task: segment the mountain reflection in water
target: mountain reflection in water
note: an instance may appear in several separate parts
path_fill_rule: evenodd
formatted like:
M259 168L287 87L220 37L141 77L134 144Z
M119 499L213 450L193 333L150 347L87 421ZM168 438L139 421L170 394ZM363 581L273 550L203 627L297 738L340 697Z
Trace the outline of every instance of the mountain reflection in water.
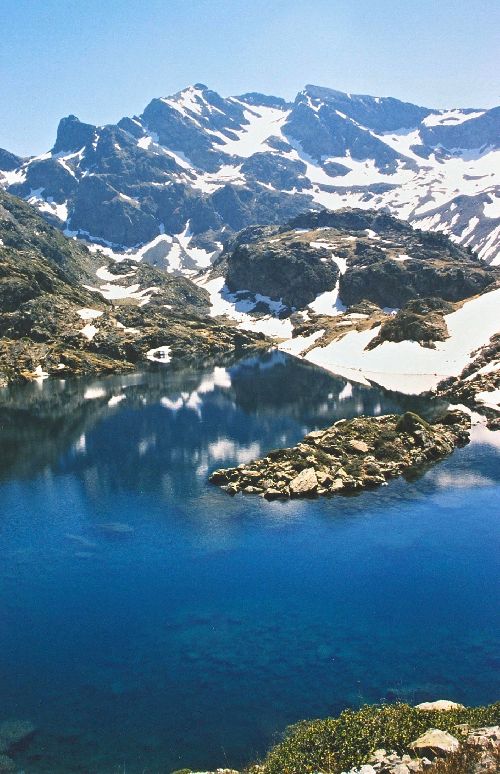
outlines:
M279 352L271 352L262 356L245 359L234 364L173 370L162 367L154 371L94 379L46 380L0 391L0 476L32 476L42 471L57 473L89 469L99 457L99 478L104 480L110 475L125 487L146 486L154 489L161 474L178 460L192 465L189 474L203 486L208 470L215 465L246 462L269 449L292 444L311 429L325 426L340 418L402 411L411 408L430 416L440 408L426 401L350 383ZM88 445L87 436L99 424L103 427ZM117 430L124 422L127 433Z

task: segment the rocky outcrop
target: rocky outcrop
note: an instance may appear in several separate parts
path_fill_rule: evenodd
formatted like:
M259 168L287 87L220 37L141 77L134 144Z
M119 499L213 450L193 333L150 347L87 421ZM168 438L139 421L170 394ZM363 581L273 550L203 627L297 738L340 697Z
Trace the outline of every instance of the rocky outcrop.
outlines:
M411 743L410 747L416 754L419 758L426 757L430 758L443 757L458 750L459 746L459 741L453 736L447 732L432 728L423 734L417 739Z
M383 484L389 479L398 476L427 462L438 460L450 454L454 448L468 442L470 420L464 412L454 411L445 415L437 422L430 424L417 415L409 412L403 415L387 415L379 417L359 417L349 420L341 420L329 428L311 432L295 447L272 451L265 457L248 464L232 468L216 470L210 477L210 481L230 493L260 494L268 500L348 493Z
M430 729L409 745L409 751L401 754L380 749L376 750L370 757L367 763L352 770L347 774L420 774L424 772L440 774L498 774L500 759L500 726L494 726L474 729L458 726L456 736L439 729ZM438 705L440 702L433 702L429 704ZM455 704L452 702L442 702L444 704Z
M172 772L172 774L239 774L239 772L233 769L223 768L217 768L216 770L212 771L195 772L190 769L182 769Z
M405 256L393 257L387 252L387 246L375 240L370 244L358 242L350 262L350 270L341 276L339 292L344 304L351 305L366 299L384 307L403 307L408 301L418 298L438 297L447 301L459 301L480 293L495 282L499 275L498 269L484 265L478 258L455 246L445 235L413 231L400 236L399 241L405 249Z
M367 347L368 350L374 349L385 341L399 342L404 341L415 341L423 346L434 347L436 341L444 341L449 335L444 315L454 311L454 305L438 298L430 298L428 299L415 299L407 303L404 308L383 322L376 337L371 340Z
M447 711L460 710L464 709L464 705L459 703L448 700L438 700L434 701L428 702L423 702L417 705L416 704L416 709L427 712L432 711Z
M0 147L0 171L11 171L19 167L23 160L22 158Z
M221 256L214 262L213 274L223 274L230 292L249 291L281 300L288 310L303 309L322 293L338 288L338 297L347 307L406 308L382 330L380 340L400 341L406 338L432 346L432 342L446 338L448 332L442 316L454 310L451 302L463 300L494 286L500 279L500 268L487 266L470 252L459 247L442 234L434 234L414 230L409 224L373 210L347 209L304 213L281 227L265 226L247 228L227 244Z
M242 232L225 252L217 269L225 275L227 287L232 293L244 289L280 300L290 308L302 308L315 299L317 295L334 287L339 276L338 266L331 259L331 251L313 245L293 232L278 235L278 229L269 228L265 229L249 229Z

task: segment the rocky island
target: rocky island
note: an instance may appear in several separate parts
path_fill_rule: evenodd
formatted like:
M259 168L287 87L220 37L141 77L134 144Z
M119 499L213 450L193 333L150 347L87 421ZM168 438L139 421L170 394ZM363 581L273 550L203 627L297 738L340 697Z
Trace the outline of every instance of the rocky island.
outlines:
M386 483L390 479L409 472L427 463L441 459L450 454L456 446L462 446L468 442L470 419L464 412L450 411L438 421L430 424L414 413L408 412L400 416L360 417L349 420L341 420L328 428L310 433L295 447L270 451L264 458L237 467L215 470L209 478L212 483L221 486L228 494L259 494L268 500L351 493Z

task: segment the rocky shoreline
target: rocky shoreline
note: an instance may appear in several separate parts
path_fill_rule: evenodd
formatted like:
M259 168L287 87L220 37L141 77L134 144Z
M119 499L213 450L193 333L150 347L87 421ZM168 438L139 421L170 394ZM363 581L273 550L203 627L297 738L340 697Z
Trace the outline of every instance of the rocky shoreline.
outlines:
M441 459L451 454L455 447L469 443L470 417L462 411L450 411L437 421L430 424L416 414L408 412L402 415L391 414L377 417L363 416L348 420L342 419L326 429L311 432L293 448L273 450L265 457L246 464L214 471L208 480L233 496L238 493L257 494L269 500L348 494L384 484L390 479L409 472L424 464Z
M241 772L228 768L220 768L210 771L197 771L186 768L178 770L171 774L277 774L277 753L280 774L367 774L462 774L498 774L500 763L500 728L499 724L482 726L460 721L475 710L448 700L421 703L415 707L396 705L366 706L355 712L347 710L337 719L329 718L323 721L308 721L291 728L291 735L273 749L262 763L249 766ZM363 727L352 726L351 735L344 739L340 756L327 750L333 743L336 732L335 725L343 719L353 721L357 715ZM384 735L383 727L387 724L387 738L399 737L398 750L379 747L364 754L360 749L366 746L371 735L379 739ZM293 742L295 733L299 739L304 731L311 730L318 725L309 745L301 743L292 756L284 754L288 739ZM339 759L346 755L360 760L359 765L343 768ZM412 728L427 728L412 739ZM369 725L372 720L379 721L381 727L376 731ZM359 749L347 754L348 747L357 744ZM328 765L318 765L318 760L326 757ZM327 735L319 745L319 736ZM497 712L488 713L498 719ZM494 704L484 710L494 710ZM362 735L356 740L359 730Z

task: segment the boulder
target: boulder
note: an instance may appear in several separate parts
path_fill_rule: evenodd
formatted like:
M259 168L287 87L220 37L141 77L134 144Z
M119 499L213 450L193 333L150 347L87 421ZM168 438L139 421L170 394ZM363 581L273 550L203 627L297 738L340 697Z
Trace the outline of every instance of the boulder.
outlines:
M423 429L427 430L431 429L428 423L418 415L413 412L409 411L403 414L398 420L396 424L396 432L399 433L405 432L406 433L413 434Z
M317 490L318 486L318 481L315 470L311 467L303 470L291 481L289 486L291 496L306 496L314 494Z
M496 726L493 726L473 729L468 732L467 740L471 743L486 748L490 746L500 747L500 726Z
M429 757L427 758L443 757L458 750L460 745L457 739L447 732L437 729L430 729L409 745L420 757Z
M264 493L264 498L268 500L282 499L287 497L286 493L282 491L275 488L268 488ZM248 488L244 491L248 491Z
M416 709L424 711L431 711L435 710L444 711L448 711L456 709L464 709L464 705L448 700L437 700L432 702L424 702L416 705Z
M348 444L350 449L356 452L363 453L367 453L369 450L369 446L363 441L355 439L351 439Z
M224 768L224 769L219 768L212 772L205 772L207 771L199 772L191 772L191 770L181 770L178 772L174 772L171 774L239 774L239 772L235 770L231 769Z

